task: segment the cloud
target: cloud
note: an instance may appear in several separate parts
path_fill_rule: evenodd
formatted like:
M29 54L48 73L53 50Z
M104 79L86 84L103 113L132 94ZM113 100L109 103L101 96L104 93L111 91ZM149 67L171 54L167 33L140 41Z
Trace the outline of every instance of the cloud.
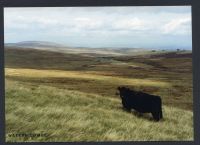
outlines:
M163 33L166 34L174 33L175 34L184 34L191 30L190 28L191 24L190 21L191 23L191 19L190 17L186 17L184 18L179 18L173 19L168 23L163 26Z
M99 46L127 46L132 47L136 46L147 47L158 47L166 45L166 35L170 36L167 39L171 44L175 46L175 42L171 42L174 38L182 40L191 37L191 6L183 6L137 7L127 6L129 7L68 7L46 8L5 8L4 11L5 35L5 42L15 42L35 39L48 41L52 40L69 44L78 45L93 45L94 47ZM189 39L188 40L187 45L191 43Z
M75 18L74 21L72 19L73 26L77 29L92 30L94 30L101 29L103 25L103 21L101 20L94 19L85 17L77 17L79 18Z
M145 28L145 22L142 20L136 17L134 17L130 19L121 19L123 20L119 19L117 20L112 23L111 22L111 27L115 30L140 30Z

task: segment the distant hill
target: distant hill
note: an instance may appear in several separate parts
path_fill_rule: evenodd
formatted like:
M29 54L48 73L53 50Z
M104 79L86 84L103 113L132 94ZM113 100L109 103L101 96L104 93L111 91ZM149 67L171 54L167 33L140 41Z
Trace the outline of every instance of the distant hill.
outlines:
M65 46L57 43L45 41L21 41L23 42L11 43L6 43L5 46L13 46L17 47L30 48L35 48L39 47L37 48L44 47L48 47L52 48L53 46L53 48L62 47L67 47Z
M29 48L43 50L66 53L75 54L84 54L87 56L111 56L128 55L132 55L151 51L152 50L141 48L109 48L111 47L103 48L98 48L80 47L71 47L64 45L52 42L42 41L21 41L23 42L13 43L7 43L5 44L5 48L19 48L17 49L24 48L22 49Z

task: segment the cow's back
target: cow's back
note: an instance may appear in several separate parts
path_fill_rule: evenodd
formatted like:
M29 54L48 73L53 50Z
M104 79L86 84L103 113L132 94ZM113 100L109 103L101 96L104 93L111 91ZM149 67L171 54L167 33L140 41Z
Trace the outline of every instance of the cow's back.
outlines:
M145 93L139 92L141 93L138 93L134 95L128 97L128 104L130 104L131 108L132 108L139 112L143 113L152 112L150 111L155 110L155 106L157 109L157 106L159 106L161 98L160 100L160 97L152 95L150 95Z

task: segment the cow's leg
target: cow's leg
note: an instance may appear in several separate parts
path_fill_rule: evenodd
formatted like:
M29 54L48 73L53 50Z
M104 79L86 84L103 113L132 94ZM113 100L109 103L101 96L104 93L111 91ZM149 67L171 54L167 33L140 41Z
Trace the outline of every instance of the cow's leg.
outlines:
M152 111L152 115L154 119L154 120L159 121L160 119L160 113L156 111L154 111L153 113Z
M130 110L132 109L127 106L123 105L123 109L128 112L132 111Z
M122 102L124 110L128 111L129 113L131 111L131 107L125 102L127 101L122 100Z
M163 118L162 109L162 101L160 99L160 105L159 106L160 110L159 108L160 112L160 118L162 119Z
M138 115L139 117L143 116L143 113L139 112L138 111Z
M160 114L160 119L162 119L163 118L162 109L161 107Z
M128 112L131 112L131 108L125 107L123 107L124 110Z

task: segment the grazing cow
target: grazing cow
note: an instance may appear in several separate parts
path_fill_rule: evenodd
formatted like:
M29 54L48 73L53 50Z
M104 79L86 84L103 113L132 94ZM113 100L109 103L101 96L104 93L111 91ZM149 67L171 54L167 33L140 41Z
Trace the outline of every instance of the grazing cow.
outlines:
M158 121L163 118L162 113L162 102L160 97L158 96L152 95L145 93L141 92L137 92L129 89L130 88L122 87L118 87L119 93L120 96L122 100L122 104L125 109L129 111L131 111L131 109L133 109L141 113L152 113L153 118L157 121Z

